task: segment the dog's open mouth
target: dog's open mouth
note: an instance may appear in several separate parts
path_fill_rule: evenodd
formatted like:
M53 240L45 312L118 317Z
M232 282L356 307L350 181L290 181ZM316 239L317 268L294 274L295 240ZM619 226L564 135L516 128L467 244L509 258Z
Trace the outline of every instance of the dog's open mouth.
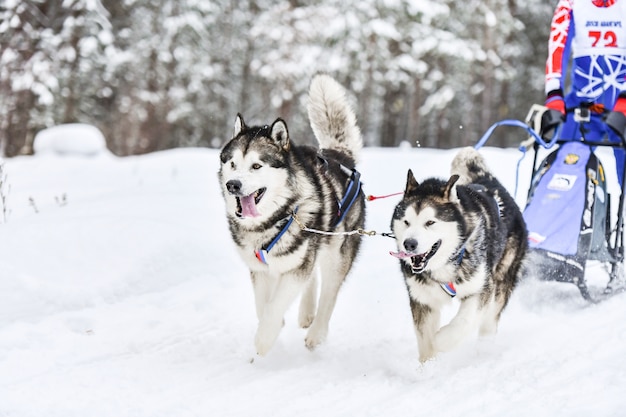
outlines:
M247 196L241 197L236 197L237 206L237 210L236 215L241 218L252 217L257 217L260 215L257 210L257 205L263 197L266 190L266 188L261 188L251 194Z
M411 258L411 268L413 273L418 274L422 273L425 269L429 261L436 253L440 247L442 242L443 241L439 240L430 248L430 250L421 254L417 254L403 251L397 252L390 252L391 255L395 257L400 259Z

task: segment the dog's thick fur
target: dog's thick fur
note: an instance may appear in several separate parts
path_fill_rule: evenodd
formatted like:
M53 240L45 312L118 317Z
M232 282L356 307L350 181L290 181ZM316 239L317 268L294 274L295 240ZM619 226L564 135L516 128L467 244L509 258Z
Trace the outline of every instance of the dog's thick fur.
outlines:
M301 230L298 222L310 229L340 233L363 228L365 219L365 201L361 190L338 226L338 202L342 200L350 183L351 173L362 146L361 134L343 88L330 76L319 74L312 79L309 90L308 113L311 125L320 148L296 145L291 142L285 121L277 119L269 126L247 126L241 116L237 116L233 138L225 145L220 155L221 165L218 175L226 205L230 232L242 258L249 268L252 280L259 323L255 339L256 350L259 355L265 355L273 346L283 325L284 313L297 297L302 294L299 315L299 325L308 330L304 343L310 350L325 340L339 290L354 261L360 246L360 237L356 235L328 235ZM286 227L285 232L266 255L267 264L259 260L254 252L268 246ZM322 280L317 310L317 274L319 268ZM297 218L286 228L287 223L297 209Z
M483 336L495 333L502 312L518 280L522 263L527 251L527 231L522 215L516 203L506 190L489 171L481 155L472 148L464 148L454 158L451 170L451 178L447 181L431 178L418 183L410 169L403 198L395 209L391 224L400 251L394 255L399 256L410 300L410 306L417 336L420 361L424 362L436 356L438 352L449 351L457 347L469 336L477 332ZM441 285L452 282L460 303L457 315L445 326L440 328L441 308L451 302L452 298Z

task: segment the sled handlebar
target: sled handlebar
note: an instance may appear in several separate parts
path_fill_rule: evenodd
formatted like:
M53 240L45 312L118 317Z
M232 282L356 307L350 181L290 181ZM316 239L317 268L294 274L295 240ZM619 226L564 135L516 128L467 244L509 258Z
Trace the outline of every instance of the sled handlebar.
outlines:
M520 143L520 151L526 151L529 146L536 142L544 148L549 149L555 144L558 136L558 131L553 135L552 139L547 142L531 127L527 123L513 119L507 119L495 123L488 129L474 147L475 149L479 149L485 144L492 134L495 129L500 126L511 126L524 128L529 134L529 138Z
M541 123L542 117L548 108L542 105L534 104L531 108L524 122L512 119L503 120L492 125L480 139L474 147L476 149L482 148L497 127L502 126L511 126L524 128L529 133L529 137L520 143L519 150L525 152L531 146L536 143L546 149L552 148L559 140L559 135L562 124L560 124L554 129L554 133L548 141L544 140L537 132L541 130ZM621 147L626 148L626 117L619 112L607 112L608 116L603 120L621 139L621 143L609 142L603 142L599 143L586 141L583 137L583 142L593 146L604 146Z

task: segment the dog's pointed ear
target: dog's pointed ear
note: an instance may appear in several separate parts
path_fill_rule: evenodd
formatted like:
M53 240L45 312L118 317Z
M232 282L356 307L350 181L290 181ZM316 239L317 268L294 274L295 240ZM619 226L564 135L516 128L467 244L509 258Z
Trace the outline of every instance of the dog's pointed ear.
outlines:
M458 197L456 191L456 187L455 185L459 178L459 175L452 175L448 181L445 186L444 193L444 199L448 200L449 201L454 202L458 201Z
M290 142L286 122L279 118L272 124L271 131L271 139L280 147L285 151L289 151L290 147Z
M419 184L415 178L413 174L411 169L409 169L407 174L407 178L405 190L404 195L407 196L413 192L418 188Z
M246 126L244 121L242 115L238 113L235 121L234 128L233 138L237 137Z

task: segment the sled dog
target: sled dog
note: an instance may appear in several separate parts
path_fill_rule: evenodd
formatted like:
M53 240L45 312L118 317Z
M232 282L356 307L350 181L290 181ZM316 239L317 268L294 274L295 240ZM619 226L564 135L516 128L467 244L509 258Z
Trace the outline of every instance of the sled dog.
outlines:
M433 358L439 353L455 349L468 337L476 333L483 336L495 333L500 317L518 280L523 260L527 251L527 231L522 215L515 201L488 169L481 155L472 148L464 148L454 158L451 169L451 178L447 181L431 178L419 183L409 169L403 198L395 208L391 223L399 252L390 253L399 258L408 291L421 363ZM450 323L440 328L441 310L454 296L460 301L458 312Z
M355 164L362 145L361 133L343 87L327 74L314 75L309 87L307 110L313 132L320 147L293 144L289 135L286 122L278 117L271 125L247 126L241 114L236 117L233 138L225 145L220 154L221 164L218 175L225 201L230 232L240 255L250 271L259 323L255 338L256 352L263 357L272 348L283 325L283 316L290 305L302 294L298 318L300 326L308 329L304 344L311 350L325 340L339 290L354 261L360 246L359 234L341 234L363 228L365 219L365 201ZM318 271L322 277L318 298Z

